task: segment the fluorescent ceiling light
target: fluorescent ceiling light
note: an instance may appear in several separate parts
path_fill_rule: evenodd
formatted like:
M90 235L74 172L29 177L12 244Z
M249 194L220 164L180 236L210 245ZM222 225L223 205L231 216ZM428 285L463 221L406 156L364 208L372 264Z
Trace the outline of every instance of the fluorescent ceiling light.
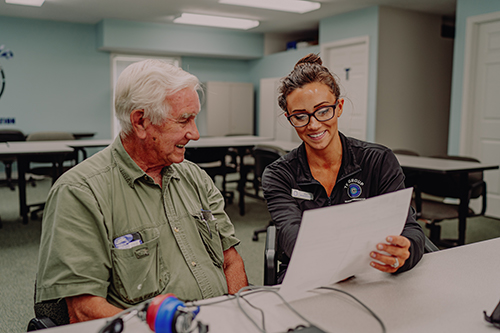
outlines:
M321 3L316 2L297 0L219 0L219 3L243 6L260 8L299 13L304 13L318 9L321 7Z
M5 0L6 3L11 4L23 5L30 6L32 6L41 7L45 0Z
M227 28L232 28L246 30L255 27L259 25L259 21L217 16L205 15L186 13L182 13L180 17L176 18L173 22L176 23L198 25L207 26Z

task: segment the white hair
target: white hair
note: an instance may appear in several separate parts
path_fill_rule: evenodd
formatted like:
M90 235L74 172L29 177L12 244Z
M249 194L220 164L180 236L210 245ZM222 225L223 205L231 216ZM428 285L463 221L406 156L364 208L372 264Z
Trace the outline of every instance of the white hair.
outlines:
M150 119L153 124L158 125L164 122L166 117L170 111L170 105L167 103L166 98L185 88L192 88L195 90L200 90L200 83L197 77L185 71L180 68L160 60L152 59L148 59L129 65L119 76L115 89L115 112L122 128L121 134L125 136L129 134L132 130L132 125L130 121L130 115L132 111L139 109L144 109L144 117Z

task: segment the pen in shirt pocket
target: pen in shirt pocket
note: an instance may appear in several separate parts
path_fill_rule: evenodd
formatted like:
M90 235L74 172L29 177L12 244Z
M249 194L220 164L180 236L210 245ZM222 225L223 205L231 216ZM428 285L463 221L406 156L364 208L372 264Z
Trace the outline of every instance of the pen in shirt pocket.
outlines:
M213 220L214 218L210 210L207 210L201 209L201 215L202 219L205 223L207 227L209 234L210 239L212 239L212 234L211 229L209 225L208 220Z

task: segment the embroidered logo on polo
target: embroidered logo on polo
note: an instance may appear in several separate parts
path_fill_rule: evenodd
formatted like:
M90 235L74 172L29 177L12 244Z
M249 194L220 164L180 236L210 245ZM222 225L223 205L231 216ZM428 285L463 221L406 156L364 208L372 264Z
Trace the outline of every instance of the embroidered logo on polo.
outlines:
M364 183L358 179L356 179L352 178L347 181L344 187L347 191L347 193L350 198L355 200L360 197L360 196L362 192L362 186L364 186Z

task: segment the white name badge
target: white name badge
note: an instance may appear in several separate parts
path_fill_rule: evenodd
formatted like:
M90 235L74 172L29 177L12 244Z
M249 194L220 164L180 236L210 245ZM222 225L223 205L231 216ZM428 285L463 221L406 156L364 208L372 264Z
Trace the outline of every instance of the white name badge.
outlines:
M300 190L294 189L292 189L291 195L293 196L291 197L307 200L313 200L313 198L314 198L312 193L306 192Z

